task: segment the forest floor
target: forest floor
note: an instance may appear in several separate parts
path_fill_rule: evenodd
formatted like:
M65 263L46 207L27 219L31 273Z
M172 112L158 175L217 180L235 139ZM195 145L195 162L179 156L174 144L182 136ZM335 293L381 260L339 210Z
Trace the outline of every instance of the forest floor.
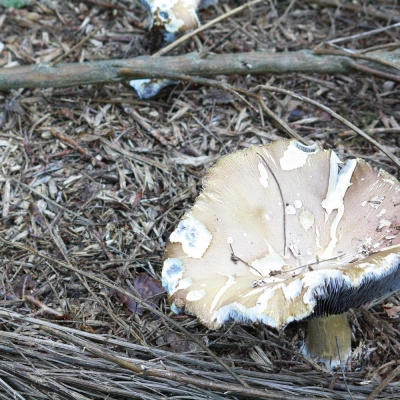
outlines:
M280 332L265 326L232 324L215 331L205 328L193 316L171 314L166 295L158 296L164 250L170 233L200 192L202 176L219 157L234 151L289 136L251 102L219 89L186 82L167 87L150 100L140 99L133 89L120 83L56 89L18 89L0 93L0 182L2 194L0 228L0 398L5 399L236 399L241 398L306 399L400 399L400 298L394 295L373 306L350 311L354 351L346 365L333 371L300 354L306 325L296 321ZM375 1L372 8L361 2L344 1L349 7L338 8L329 1L264 1L216 24L172 49L168 56L211 49L216 54L262 51L276 53L327 46L333 49L396 51L400 44L399 24L400 6L394 1ZM150 15L139 1L38 0L21 9L0 8L0 69L53 61L66 54L62 62L79 62L130 58L154 53L160 46L158 35L149 32ZM238 88L250 90L260 85L272 85L312 98L364 130L394 156L400 157L400 85L392 80L361 73L324 75L298 74L214 77ZM360 157L394 175L399 167L372 144L321 109L284 94L264 92L267 106L305 139L336 151L341 159ZM241 5L241 1L228 0L198 12L203 24ZM137 292L147 297L155 295L156 311L135 303L120 291ZM91 33L91 38L72 49Z

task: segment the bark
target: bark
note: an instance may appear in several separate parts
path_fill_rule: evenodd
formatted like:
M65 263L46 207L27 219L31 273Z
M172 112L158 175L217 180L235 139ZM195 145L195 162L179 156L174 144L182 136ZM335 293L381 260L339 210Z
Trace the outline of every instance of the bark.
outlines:
M317 54L309 49L296 52L273 53L259 52L220 55L212 54L202 56L197 53L175 56L161 57L141 56L133 59L97 61L80 63L64 63L53 66L49 64L40 64L0 70L0 91L22 88L51 88L72 87L81 85L113 83L134 79L147 78L170 78L174 75L208 76L236 74L242 75L253 74L315 73L322 74L329 74L348 73L356 70L361 66L374 71L382 71L382 75L386 74L385 78L389 79L391 75L400 79L400 52L375 53L369 56L370 60L356 59L346 56L334 54ZM394 68L388 68L387 63L391 64ZM378 60L373 62L371 58Z

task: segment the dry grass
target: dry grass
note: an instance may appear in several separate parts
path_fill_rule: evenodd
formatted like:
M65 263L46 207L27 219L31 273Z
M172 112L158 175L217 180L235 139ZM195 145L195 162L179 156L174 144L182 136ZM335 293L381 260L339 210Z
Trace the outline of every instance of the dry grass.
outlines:
M217 332L207 330L192 317L171 315L164 298L157 313L130 314L111 289L129 288L140 271L159 278L165 241L183 213L194 201L206 170L219 156L255 144L264 144L283 135L265 115L228 93L203 86L182 84L162 91L154 100L142 101L128 87L112 85L51 90L21 90L0 94L0 180L2 187L0 299L0 399L24 399L161 399L166 397L183 399L262 398L320 398L343 399L400 398L399 375L399 299L395 296L370 309L354 310L351 316L355 350L344 375L339 371L332 374L298 353L304 333L302 324L293 323L282 333L260 326L229 326ZM145 29L148 18L144 9L136 0L100 6L90 0L57 2L42 0L22 10L4 10L0 16L0 67L53 61L66 52L66 62L130 57L154 52L158 41ZM388 16L386 20L370 13L339 10L296 1L264 2L215 26L175 48L172 55L211 47L213 52L283 51L314 47L331 39L344 38L336 45L357 50L398 43L399 28L351 39L345 38L391 24L390 14L400 11L395 2L375 1L374 7ZM307 96L327 106L371 135L399 158L400 85L369 76L356 74L348 76L297 75L246 77L229 76L220 78L238 87L249 89L261 84L278 86ZM397 166L365 140L322 111L284 95L267 93L268 106L307 140L315 140L337 151L342 158L360 156L394 174ZM232 0L200 13L205 22L240 4ZM98 32L73 52L68 51L94 29ZM215 359L204 348L204 344L213 352ZM243 388L244 382L255 391Z

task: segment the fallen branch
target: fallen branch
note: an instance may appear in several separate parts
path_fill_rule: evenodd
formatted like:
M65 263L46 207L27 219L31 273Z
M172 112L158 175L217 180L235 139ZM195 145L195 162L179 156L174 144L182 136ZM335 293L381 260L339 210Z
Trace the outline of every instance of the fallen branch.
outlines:
M358 71L357 66L364 66L382 72L382 75L389 74L400 81L400 73L381 65L388 62L400 68L400 54L395 52L377 53L369 54L368 60L360 60L356 61L349 56L326 54L317 54L310 50L302 50L297 52L274 53L258 52L235 54L208 54L201 58L198 53L175 56L161 57L142 56L132 59L99 61L80 63L64 63L53 66L49 64L40 64L0 70L0 91L21 88L56 88L95 84L116 83L128 80L146 78L164 78L173 71L176 75L209 76L239 74L237 75L259 74L310 73L329 74L346 73ZM129 78L122 72L128 68L130 72ZM376 62L371 60L376 57Z

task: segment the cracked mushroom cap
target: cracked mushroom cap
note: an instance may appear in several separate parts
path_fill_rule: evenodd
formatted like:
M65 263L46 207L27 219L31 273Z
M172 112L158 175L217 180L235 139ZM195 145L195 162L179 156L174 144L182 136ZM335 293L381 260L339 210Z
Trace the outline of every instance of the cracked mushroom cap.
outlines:
M400 215L400 183L384 171L376 172L363 159L350 159L343 165L336 154L317 145L305 146L295 141L279 140L265 146L253 147L223 157L209 171L203 181L203 188L194 205L184 216L171 236L166 252L162 275L163 284L170 296L173 310L180 309L197 316L204 325L215 329L230 320L247 323L260 321L272 327L281 328L294 320L340 313L368 302L400 287Z

